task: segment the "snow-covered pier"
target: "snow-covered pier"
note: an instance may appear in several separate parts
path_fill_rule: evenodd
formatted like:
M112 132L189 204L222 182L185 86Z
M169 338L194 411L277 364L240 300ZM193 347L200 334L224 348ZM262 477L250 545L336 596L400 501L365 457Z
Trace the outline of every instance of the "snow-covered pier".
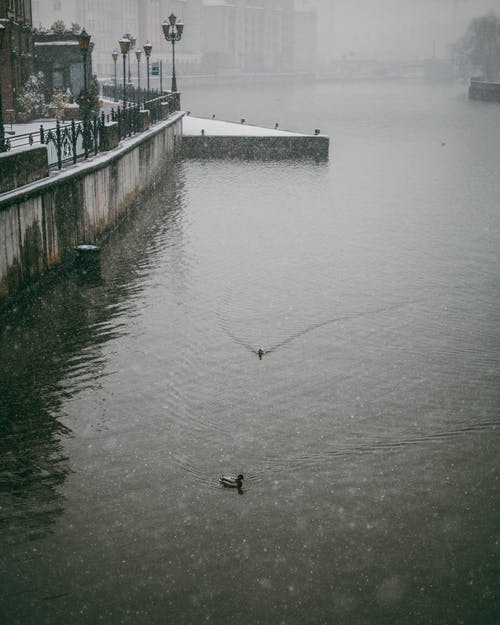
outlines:
M246 124L244 119L240 124L211 119L200 118L186 115L183 121L183 144L182 153L187 158L211 159L216 158L230 158L246 160L314 159L321 160L328 159L329 151L329 137L321 134L319 130L310 135L276 129L270 129Z
M479 100L493 102L500 102L500 82L489 82L477 80L471 80L469 91L469 98L475 100Z
M0 240L6 252L0 256L0 307L29 283L38 280L52 267L62 264L75 255L75 245L100 242L126 216L128 209L164 172L165 164L181 155L186 158L206 159L277 160L313 159L318 161L328 159L329 138L319 132L309 135L248 125L199 118L178 111L160 124L84 161L69 165L49 175L46 145L32 147L25 151L15 149L1 156L3 172L12 171L0 187ZM35 166L35 154L43 155L44 166ZM39 125L35 122L29 129L36 138ZM30 178L20 178L18 170L30 172ZM26 168L23 159L29 159L30 167Z

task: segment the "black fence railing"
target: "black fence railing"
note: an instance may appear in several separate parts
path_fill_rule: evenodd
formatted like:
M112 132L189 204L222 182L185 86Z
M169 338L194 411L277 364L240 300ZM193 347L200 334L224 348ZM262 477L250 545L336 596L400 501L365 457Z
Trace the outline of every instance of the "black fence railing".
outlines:
M180 110L180 93L173 92L166 95L155 97L144 102L144 109L149 110L151 123L155 124L165 117L165 113L169 115L179 110Z
M125 139L140 131L140 113L141 109L139 105L130 105L126 108L117 107L119 108L113 109L109 115L110 121L115 122L118 124L120 139Z
M42 126L40 130L40 144L47 145L50 152L55 153L55 158L50 165L57 164L58 169L61 169L63 162L71 161L75 164L80 156L84 155L87 159L90 152L95 150L96 154L98 150L99 121L95 120L78 123L73 120L70 125L62 128L60 122L56 122L56 129L45 131Z
M147 89L139 89L135 86L129 83L126 88L126 94L125 94L127 102L142 103L147 100L159 97L162 95L158 89L151 89L148 93ZM107 83L101 83L100 88L102 96L117 102L123 101L123 85L115 87L113 84Z
M127 86L125 95L126 101L134 104L138 104L145 108L146 102L152 101L163 97L167 97L176 99L180 109L180 93L176 92L162 91L155 89L148 90L143 88L137 88L136 86L129 83ZM114 84L106 83L101 83L100 86L101 95L116 102L123 102L123 86L115 88Z
M97 154L103 149L106 127L113 123L117 123L120 140L125 139L143 130L144 124L142 117L145 110L149 110L149 124L154 125L166 118L171 114L179 110L179 93L164 95L149 101L144 102L144 108L139 104L130 104L126 108L120 107L111 110L108 114L102 113L86 120L65 123L58 120L53 128L45 128L42 124L37 131L5 138L5 143L8 151L39 144L47 146L49 167L61 169L64 164L73 163Z
M49 167L62 169L63 163L71 162L76 163L78 159L84 157L88 158L89 154L99 150L99 138L101 121L97 118L84 122L72 121L68 123L57 121L55 126L47 128L42 125L35 131L10 137L6 140L7 151L35 145L43 145L47 147Z

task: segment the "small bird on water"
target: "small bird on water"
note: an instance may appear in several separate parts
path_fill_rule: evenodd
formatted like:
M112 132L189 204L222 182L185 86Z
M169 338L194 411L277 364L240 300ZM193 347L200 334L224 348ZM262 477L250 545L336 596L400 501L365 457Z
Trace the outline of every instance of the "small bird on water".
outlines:
M261 359L262 361L262 358L265 352L263 352L265 351L261 348L260 347L257 353L260 361Z
M229 476L223 476L225 475L219 477L219 483L223 486L229 488L236 488L239 490L241 490L244 477L241 473L237 477Z

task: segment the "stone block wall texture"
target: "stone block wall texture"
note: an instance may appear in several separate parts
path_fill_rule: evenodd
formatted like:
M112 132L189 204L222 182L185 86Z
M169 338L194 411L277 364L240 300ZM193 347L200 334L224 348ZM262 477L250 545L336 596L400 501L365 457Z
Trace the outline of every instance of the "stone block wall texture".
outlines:
M150 114L149 110L141 110L139 113L139 132L143 132L149 129L150 127Z
M119 145L120 139L119 126L118 122L110 122L103 127L101 131L101 151L109 151L115 148Z
M469 89L469 99L496 102L500 103L500 82L492 83L477 81L471 81Z
M96 162L88 161L57 176L0 196L0 308L16 297L28 284L38 280L51 268L74 259L75 246L86 243L100 244L126 215L128 210L159 176L166 172L166 165L179 152L182 142L182 114L178 114L143 135L138 135L116 151L107 155L100 155Z
M170 111L170 104L166 102L161 102L160 105L160 118L162 119L166 119L169 117Z
M183 137L182 153L185 158L208 159L226 159L263 160L311 159L326 160L329 156L329 137L320 135L316 136L216 136L199 135L201 136L187 136Z
M43 146L39 146L11 152L5 152L0 154L0 194L44 178L49 175L47 147Z

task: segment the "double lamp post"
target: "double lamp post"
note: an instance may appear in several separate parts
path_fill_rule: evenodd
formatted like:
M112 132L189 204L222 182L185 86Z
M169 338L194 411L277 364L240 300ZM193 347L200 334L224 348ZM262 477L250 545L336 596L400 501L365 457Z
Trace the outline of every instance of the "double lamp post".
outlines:
M176 72L175 65L175 46L176 42L180 41L183 33L184 25L181 21L177 22L176 16L172 12L167 21L163 21L162 26L164 36L167 42L171 42L172 46L172 81L171 90L173 93L177 92Z

